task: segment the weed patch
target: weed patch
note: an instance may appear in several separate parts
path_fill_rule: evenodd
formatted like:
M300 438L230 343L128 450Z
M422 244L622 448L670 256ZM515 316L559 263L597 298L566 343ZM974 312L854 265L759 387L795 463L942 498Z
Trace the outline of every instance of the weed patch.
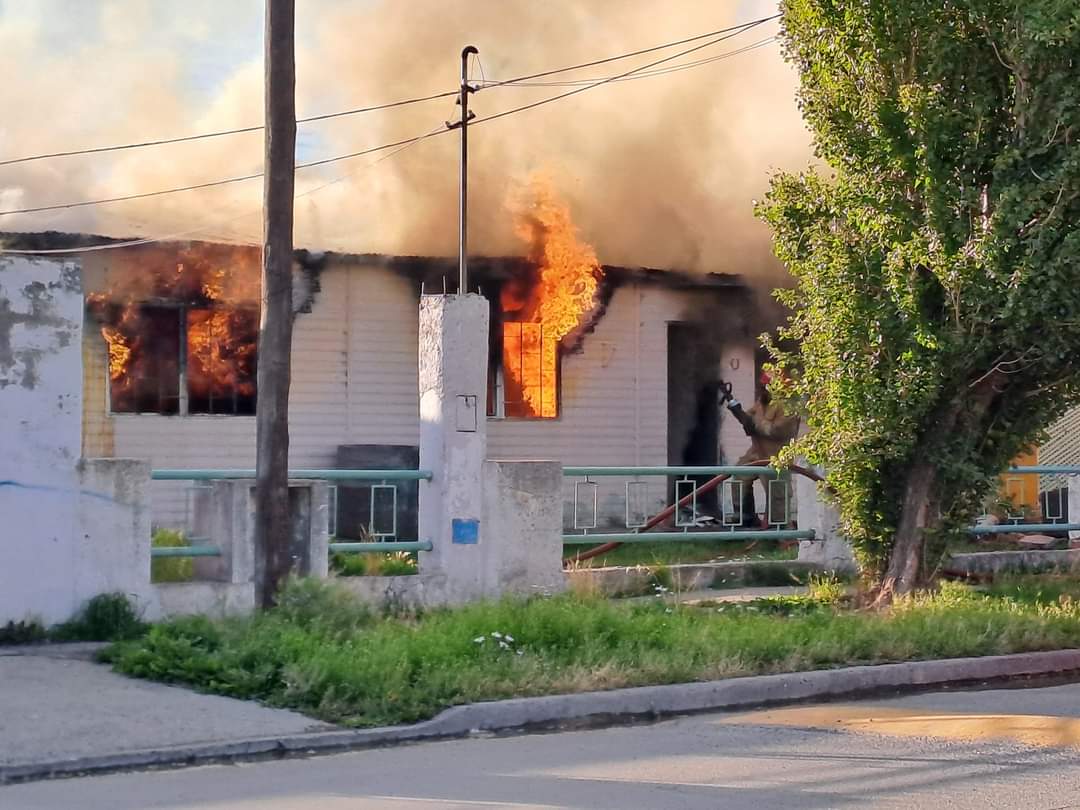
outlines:
M128 597L121 593L109 593L96 596L90 600L76 617L51 629L48 634L51 641L123 641L137 638L146 632L147 625L142 621Z
M936 593L902 599L886 612L852 611L832 586L823 582L808 596L761 600L743 605L671 605L660 599L621 604L583 594L485 603L398 616L378 615L332 584L296 580L288 585L277 608L243 619L182 618L155 626L141 639L112 646L108 656L120 672L299 710L318 718L356 727L420 721L452 705L476 701L870 663L1067 648L1080 645L1080 604L1075 602L1031 603L951 585Z

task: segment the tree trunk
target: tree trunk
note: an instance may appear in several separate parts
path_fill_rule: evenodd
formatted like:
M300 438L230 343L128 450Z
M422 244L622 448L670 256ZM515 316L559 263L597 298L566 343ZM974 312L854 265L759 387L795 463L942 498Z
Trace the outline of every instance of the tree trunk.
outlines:
M890 604L894 596L910 593L921 584L920 569L928 533L941 527L940 478L936 465L928 460L939 438L952 438L958 432L979 440L985 431L984 420L996 397L1002 393L1005 375L996 369L971 387L968 399L952 401L934 422L934 431L916 451L915 460L908 472L905 484L900 516L886 570L874 601L875 608Z
M257 380L256 537L259 603L265 608L272 605L281 583L291 569L290 553L291 521L288 486L288 402L291 372L292 306L292 250L295 132L294 0L266 0L265 37L265 118L264 237L262 271L262 306L258 350Z
M936 486L937 470L933 464L920 460L910 468L905 485L900 520L896 531L885 574L875 600L875 606L883 606L891 602L894 595L909 593L919 584L919 571L928 523L937 524L937 516L931 513L932 494Z

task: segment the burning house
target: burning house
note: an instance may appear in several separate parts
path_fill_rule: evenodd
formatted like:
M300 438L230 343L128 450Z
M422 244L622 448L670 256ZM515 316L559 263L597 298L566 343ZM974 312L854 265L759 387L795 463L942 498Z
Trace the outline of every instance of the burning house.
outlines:
M738 277L601 265L591 248L577 239L566 210L551 202L518 222L529 249L525 257L472 259L471 280L491 304L487 411L490 458L552 458L569 465L713 464L737 458L747 442L737 423L722 421L715 394L719 375L733 382L743 398L752 399L755 378L754 331L745 314L753 307L753 294ZM85 291L83 453L84 457L140 457L160 468L251 468L254 464L260 254L256 248L198 242L175 242L77 253ZM292 361L290 466L297 468L415 467L419 429L417 373L419 295L456 291L456 262L447 258L297 252L294 268L295 323ZM154 523L181 527L187 520L187 484L160 482L154 494ZM77 246L86 238L55 233L6 237L8 249L41 250ZM623 521L624 499L615 492L599 511L613 522ZM339 531L347 534L350 518L345 498L339 508ZM657 503L668 496L660 482L650 495Z

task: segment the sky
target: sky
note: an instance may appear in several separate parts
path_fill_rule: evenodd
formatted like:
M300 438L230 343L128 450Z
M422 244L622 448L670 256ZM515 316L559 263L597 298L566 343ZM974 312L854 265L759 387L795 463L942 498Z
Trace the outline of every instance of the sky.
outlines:
M581 233L605 262L724 271L770 266L767 230L751 216L752 201L764 192L772 172L803 169L810 160L809 140L795 102L796 78L774 42L747 53L663 76L611 84L470 130L471 243L479 253L502 254L520 251L509 210L514 197L539 173L568 200ZM260 124L262 116L262 0L0 0L0 132L0 159ZM461 46L477 45L484 76L502 78L583 62L698 34L775 13L775 0L667 0L345 0L297 0L297 114L306 116L455 89ZM448 133L381 160L378 155L298 171L295 238L299 246L355 251L452 254L456 245L457 141ZM143 192L258 172L262 166L262 139L254 133L169 146L0 167L0 211ZM118 236L174 236L257 243L260 238L261 180L217 188L66 211L0 217L0 230L75 230ZM299 127L297 153L300 161L339 155L439 129L456 114L452 99L441 100ZM482 116L558 94L568 87L497 87L474 94L470 105ZM779 32L775 21L671 64L729 52ZM669 51L575 73L570 78L600 78L673 53Z

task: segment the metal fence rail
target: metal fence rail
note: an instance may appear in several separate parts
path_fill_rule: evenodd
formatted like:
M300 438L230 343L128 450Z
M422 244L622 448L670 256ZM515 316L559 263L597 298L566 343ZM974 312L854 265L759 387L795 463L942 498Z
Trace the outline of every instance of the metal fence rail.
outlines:
M178 558L211 557L221 556L222 552L219 547L210 545L194 545L190 546L156 547L151 548L151 558Z
M572 532L565 533L562 538L565 546L598 543L680 542L691 541L813 540L814 531L791 529L790 476L789 470L753 465L716 465L712 466L568 466L563 469L564 479L578 479L573 485ZM623 528L600 529L600 478L626 478L623 488ZM742 514L743 489L761 480L767 496L765 518L768 528L743 530L741 526L747 517ZM698 495L717 488L715 483L701 490L701 478L714 479L721 476L728 476L719 486L716 514L703 513ZM673 478L674 505L668 505L666 495L657 500L656 485L650 486L643 478ZM676 531L658 531L669 519Z
M976 536L1019 533L1071 532L1080 530L1079 515L1069 515L1066 503L1067 497L1061 487L1044 489L1040 482L1035 495L1044 509L1041 523L1024 523L1024 514L1008 514L1004 522L992 525L984 524L969 527L969 533ZM1004 480L1006 497L1010 497L1009 484L1020 483L1022 495L1024 480L1019 477L1032 475L1071 478L1080 476L1080 465L1027 465L1010 467ZM1049 497L1052 492L1057 496L1054 500Z
M400 552L432 551L433 545L429 539L420 541L364 542L334 542L329 544L330 552L347 553L377 553Z
M290 480L365 481L405 481L432 480L432 472L424 470L389 470L317 469L298 469L287 471ZM151 473L151 480L169 480L192 481L255 479L255 469L154 469Z
M336 532L333 522L336 512L338 482L371 482L370 518L368 528L375 541L330 543L330 551L342 553L369 553L430 551L433 547L429 540L400 539L396 537L398 529L396 521L398 498L397 482L430 481L433 476L429 470L377 469L293 469L288 471L288 478L295 481L320 480L330 482L330 497L331 537ZM161 468L151 470L151 481L194 481L193 492L217 480L255 480L255 469L187 469ZM189 536L190 546L160 547L152 548L150 556L160 558L208 557L221 555L221 549L209 543L210 538ZM389 508L390 519L380 524L376 516L377 504ZM189 526L194 501L189 494L187 509Z

